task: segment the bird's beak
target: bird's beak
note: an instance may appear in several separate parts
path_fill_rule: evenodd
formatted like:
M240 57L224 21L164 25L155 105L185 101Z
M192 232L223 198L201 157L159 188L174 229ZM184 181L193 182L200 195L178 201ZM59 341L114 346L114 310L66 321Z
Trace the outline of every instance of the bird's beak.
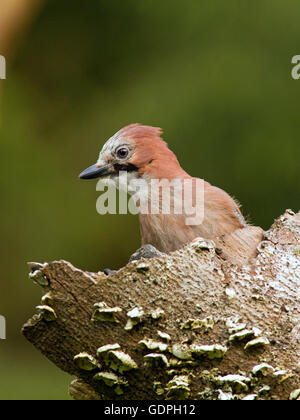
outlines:
M96 164L91 166L82 172L79 176L80 179L93 179L107 176L112 174L113 173L113 169L112 165L109 165L99 166Z

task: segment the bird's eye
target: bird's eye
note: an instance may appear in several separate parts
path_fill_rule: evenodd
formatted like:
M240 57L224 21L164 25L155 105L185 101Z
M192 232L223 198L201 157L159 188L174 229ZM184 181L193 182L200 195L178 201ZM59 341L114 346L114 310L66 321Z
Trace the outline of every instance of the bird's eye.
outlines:
M118 158L123 159L127 157L129 153L129 149L125 147L120 147L122 148L119 148L116 152Z

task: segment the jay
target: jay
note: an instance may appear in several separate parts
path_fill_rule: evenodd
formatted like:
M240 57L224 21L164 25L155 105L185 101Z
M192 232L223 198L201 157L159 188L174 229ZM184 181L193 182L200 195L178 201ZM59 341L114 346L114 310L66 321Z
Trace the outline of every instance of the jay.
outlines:
M185 181L190 181L191 188L186 192L192 196L190 198L195 205L198 185L197 180L182 169L175 155L161 137L162 133L160 128L135 124L130 124L119 131L105 143L100 153L97 163L84 171L78 176L82 179L107 178L117 180L121 171L126 171L129 179L142 179L149 184L154 180L164 180L181 182L185 185ZM178 214L174 212L167 214L161 212L154 214L150 212L146 214L139 213L140 227L142 246L151 245L161 252L166 253L176 250L199 237L206 239L216 239L226 233L230 233L247 225L236 201L223 190L201 179L203 191L203 216L199 224L187 224L185 211ZM181 198L186 201L186 194L182 194ZM161 189L158 200L161 205ZM151 195L147 198L151 201Z

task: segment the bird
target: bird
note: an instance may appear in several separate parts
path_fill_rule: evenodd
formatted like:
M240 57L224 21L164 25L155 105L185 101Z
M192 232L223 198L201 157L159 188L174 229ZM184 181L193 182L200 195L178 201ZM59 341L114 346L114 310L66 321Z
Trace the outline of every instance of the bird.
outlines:
M207 240L214 240L225 234L248 226L241 212L239 203L225 191L200 178L196 178L188 174L181 166L176 156L170 149L162 137L162 129L136 123L124 127L111 137L103 146L96 163L85 170L79 175L80 179L108 178L114 180L118 180L122 172L128 174L128 179L142 180L148 186L156 180L165 180L183 185L183 189L179 195L185 209L186 200L191 202L194 206L198 205L197 194L200 186L203 190L203 214L200 223L187 223L187 215L184 209L180 214L173 211L169 213L157 212L139 213L139 221L142 247L150 245L160 252L166 254L175 251L200 238ZM162 186L156 198L161 210L164 187ZM147 192L147 200L151 203L151 196ZM170 210L175 210L173 205ZM189 184L189 188L184 187Z

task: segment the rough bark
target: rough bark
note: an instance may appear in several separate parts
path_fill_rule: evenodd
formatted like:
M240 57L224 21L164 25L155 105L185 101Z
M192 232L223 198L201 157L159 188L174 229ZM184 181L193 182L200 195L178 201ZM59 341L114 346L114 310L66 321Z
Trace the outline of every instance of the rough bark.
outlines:
M47 295L43 299L37 313L23 328L24 336L59 368L77 377L70 387L70 394L77 399L280 399L298 398L300 384L300 212L296 215L288 210L273 225L267 233L256 227L249 227L223 237L216 242L199 240L167 256L133 262L108 277L101 273L83 272L65 261L31 265L30 277L43 286ZM95 303L105 302L107 307L98 308L101 320L91 320L96 309ZM97 355L97 349L105 345L120 344L120 349L105 349ZM160 318L154 319L157 308L165 311ZM140 308L135 312L127 314L134 308ZM112 312L107 308L121 308ZM87 353L77 358L79 353ZM149 353L156 356L145 357ZM92 358L87 362L87 354ZM129 362L125 354L131 357Z

